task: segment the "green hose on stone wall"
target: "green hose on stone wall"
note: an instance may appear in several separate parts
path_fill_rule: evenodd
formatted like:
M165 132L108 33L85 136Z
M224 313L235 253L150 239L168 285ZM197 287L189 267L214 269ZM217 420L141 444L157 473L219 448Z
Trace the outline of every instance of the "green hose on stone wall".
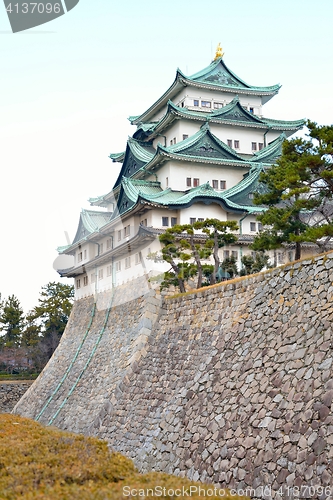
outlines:
M96 342L94 347L91 352L82 370L72 387L56 412L53 416L49 421L47 425L52 425L52 424L68 400L74 391L76 387L83 375L96 351L101 340L108 322L110 312L112 307L113 301L114 291L111 296L109 305L106 314L104 322L99 334Z
M37 421L38 421L57 393L63 384L72 368L77 358L86 339L90 331L91 326L95 315L96 307L96 301L93 306L89 323L86 331L81 342L80 343L74 356L71 362L62 378L53 392L35 419Z

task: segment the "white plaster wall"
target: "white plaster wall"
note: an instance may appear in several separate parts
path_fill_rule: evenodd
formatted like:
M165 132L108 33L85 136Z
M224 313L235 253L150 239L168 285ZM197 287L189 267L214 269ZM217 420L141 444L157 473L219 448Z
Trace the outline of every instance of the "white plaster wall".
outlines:
M210 129L213 134L226 144L228 144L228 139L232 140L232 148L238 153L252 155L252 142L257 142L257 151L259 151L259 143L265 144L265 139L264 135L266 131L265 129L248 128L236 126L222 125L211 122L210 125ZM158 136L153 142L155 149L160 142L164 147L165 139L166 137L166 145L170 146L170 141L176 139L177 144L183 140L183 133L190 137L199 131L204 122L185 120L177 120L164 132L164 136ZM267 145L274 140L281 134L277 131L273 131L266 134L266 143ZM239 141L239 148L235 149L234 144L235 139Z
M176 217L177 219L177 223L179 223L179 211L177 210L170 210L166 207L165 209L162 208L156 209L152 212L151 221L151 226L159 228L163 228L162 223L162 217L168 217L169 219L169 227L171 227L171 217Z
M195 203L189 207L182 210L180 214L180 224L190 224L190 218L205 218L203 219L210 218L216 218L220 220L227 220L227 215L225 211L221 206L216 203L211 203L210 205L206 205L203 203Z
M226 92L206 89L201 89L189 86L182 89L176 94L172 100L174 104L181 107L181 103L184 102L184 106L191 109L207 111L214 109L213 102L223 103L224 106L232 101L237 94L237 92L233 93ZM239 95L240 102L242 106L249 108L253 106L255 115L262 115L262 98L259 96L240 94ZM163 104L150 119L151 122L160 120L166 112L167 106ZM194 99L199 101L203 100L212 102L212 108L193 107L193 101Z
M183 163L171 160L164 164L157 172L158 180L163 183L168 176L169 180L169 186L174 190L185 191L190 189L186 184L186 180L189 176L192 180L192 188L193 186L193 178L199 178L199 185L204 184L208 182L212 185L212 180L226 180L227 189L234 186L242 180L244 175L247 171L246 169L238 167L231 167L206 164L201 164L193 162L183 162Z

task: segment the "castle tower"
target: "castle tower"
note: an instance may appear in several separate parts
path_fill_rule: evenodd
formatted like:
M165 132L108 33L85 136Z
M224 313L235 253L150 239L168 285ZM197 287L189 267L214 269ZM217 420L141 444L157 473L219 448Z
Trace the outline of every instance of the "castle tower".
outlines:
M281 153L282 141L304 126L305 120L283 121L264 117L263 106L279 92L280 85L265 87L249 85L230 70L225 63L222 49L219 45L214 59L209 66L191 76L185 76L178 68L174 81L162 96L139 116L132 116L128 119L136 128L133 136L128 139L125 151L110 155L111 160L120 164L120 172L112 189L102 196L89 200L93 210L82 210L76 235L70 246L59 248L60 253L74 256L73 267L58 271L62 277L74 277L77 298L108 289L143 274L158 274L168 269L166 263L159 259L160 244L157 236L168 227L178 224L192 223L207 218L217 218L221 220L236 220L240 228L238 242L229 248L221 249L221 258L232 255L237 259L239 268L241 256L249 252L248 246L260 228L255 216L262 210L253 204L253 195L260 188L258 180L261 171L274 163Z

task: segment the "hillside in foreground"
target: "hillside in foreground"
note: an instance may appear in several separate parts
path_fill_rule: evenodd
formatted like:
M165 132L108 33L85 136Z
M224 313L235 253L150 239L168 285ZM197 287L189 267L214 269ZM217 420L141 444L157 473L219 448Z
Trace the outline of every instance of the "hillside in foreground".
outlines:
M165 499L189 497L195 499L206 497L213 499L236 500L241 498L228 493L213 495L213 487L192 482L186 479L162 473L139 474L131 461L117 453L110 452L106 443L98 439L64 432L54 428L47 428L32 420L9 414L0 414L0 494L2 500L37 499L58 500L62 499L99 500L150 497L157 497Z

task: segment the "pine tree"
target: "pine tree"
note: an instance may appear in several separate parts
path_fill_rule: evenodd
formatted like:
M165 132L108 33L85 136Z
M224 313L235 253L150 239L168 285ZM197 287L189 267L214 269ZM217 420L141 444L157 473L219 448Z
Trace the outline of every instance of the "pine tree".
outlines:
M19 347L21 343L21 337L24 326L24 316L22 307L21 307L19 299L14 295L10 295L6 300L1 303L0 324L0 329L3 333L3 335L0 339L0 343L2 347L13 348Z
M261 174L260 181L265 187L265 193L256 195L254 200L256 204L267 207L267 210L258 216L258 220L265 226L264 231L256 237L253 248L257 250L274 249L284 243L295 245L295 258L299 259L301 255L301 243L305 241L316 242L324 248L333 235L333 226L332 222L333 210L332 198L333 194L333 126L318 126L315 122L307 121L309 131L308 140L298 138L284 142L282 154L277 163Z

